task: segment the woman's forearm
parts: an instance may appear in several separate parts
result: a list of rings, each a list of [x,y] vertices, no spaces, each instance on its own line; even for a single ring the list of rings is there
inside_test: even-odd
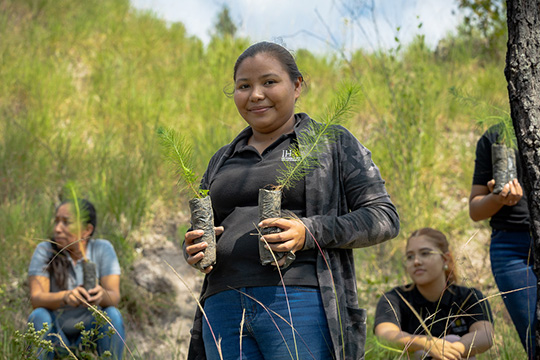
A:
[[[498,212],[504,205],[497,201],[492,193],[490,193],[486,195],[479,195],[470,200],[469,209],[470,216],[473,221],[479,221],[484,220],[490,218]]]
[[[99,305],[104,308],[107,307],[112,306],[116,307],[119,303],[120,299],[120,296],[119,292],[111,290],[103,289],[104,293]]]
[[[458,341],[463,344],[465,348],[463,355],[475,355],[487,351],[493,344],[493,339],[492,324],[486,321],[482,321],[471,325],[471,330]]]
[[[33,308],[37,308],[42,307],[51,310],[56,310],[61,307],[66,305],[66,299],[69,294],[68,289],[63,291],[55,292],[41,292],[37,294],[31,295],[30,300]]]

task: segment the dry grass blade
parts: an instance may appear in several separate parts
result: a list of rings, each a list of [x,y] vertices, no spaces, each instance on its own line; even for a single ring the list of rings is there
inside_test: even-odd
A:
[[[53,336],[58,338],[62,346],[62,347],[66,349],[69,355],[75,359],[77,359],[77,358],[70,349],[65,343],[60,335],[55,333],[51,333],[50,336]]]
[[[220,359],[224,360],[223,359],[223,357],[220,342],[221,344],[221,340],[216,338],[208,318],[201,303],[200,302],[197,297],[185,281],[178,273],[168,262],[164,260],[165,264],[171,269],[178,278],[184,285],[190,294],[195,300],[204,317],[206,322],[209,327],[211,333],[217,348]]]

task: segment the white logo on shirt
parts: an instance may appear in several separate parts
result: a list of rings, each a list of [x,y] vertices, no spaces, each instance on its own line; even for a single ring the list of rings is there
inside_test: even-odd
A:
[[[282,156],[281,160],[284,162],[285,161],[298,161],[301,159],[298,157],[294,157],[293,154],[292,150],[282,150]]]

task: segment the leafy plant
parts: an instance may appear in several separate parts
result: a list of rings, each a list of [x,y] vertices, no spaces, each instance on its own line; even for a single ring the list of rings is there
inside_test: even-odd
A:
[[[44,340],[44,336],[49,330],[49,325],[45,323],[43,329],[36,331],[33,323],[27,323],[26,331],[22,333],[18,330],[15,331],[14,336],[14,341],[19,347],[20,358],[31,359],[37,359],[47,353],[53,352],[54,350],[51,340]]]
[[[208,195],[208,190],[202,190],[197,186],[198,180],[196,175],[193,170],[192,155],[192,146],[187,142],[185,138],[176,133],[172,128],[159,127],[157,131],[163,155],[170,164],[175,173],[179,178],[177,184],[182,188],[186,188],[192,192],[195,198],[202,198]],[[184,186],[181,186],[183,180]]]

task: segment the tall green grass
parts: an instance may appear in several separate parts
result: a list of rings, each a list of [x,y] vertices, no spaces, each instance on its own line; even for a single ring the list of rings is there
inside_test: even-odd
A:
[[[211,155],[230,140],[245,126],[231,99],[223,93],[232,83],[232,71],[236,58],[250,43],[250,39],[215,38],[205,47],[199,39],[188,36],[182,24],[167,24],[152,14],[131,9],[127,0],[86,1],[52,0],[0,0],[0,245],[6,255],[0,265],[0,331],[9,358],[9,334],[22,326],[30,309],[27,299],[26,272],[31,254],[38,242],[50,234],[54,207],[65,194],[61,192],[67,181],[74,181],[82,196],[94,202],[98,211],[98,235],[111,240],[116,248],[123,268],[127,270],[135,257],[135,233],[150,231],[148,224],[156,212],[174,213],[187,208],[187,200],[179,194],[166,166],[161,160],[154,134],[159,125],[171,127],[193,140],[195,171],[202,174]],[[432,226],[445,231],[451,239],[467,239],[477,228],[486,229],[486,224],[473,224],[468,217],[467,199],[472,176],[475,144],[481,133],[475,126],[475,118],[485,116],[454,101],[448,89],[454,86],[501,108],[508,108],[502,57],[472,52],[468,38],[449,38],[447,52],[442,54],[428,49],[420,36],[410,45],[383,52],[368,53],[358,50],[345,61],[336,52],[317,57],[305,49],[296,52],[300,68],[310,83],[297,105],[298,111],[304,111],[317,118],[342,81],[356,81],[362,88],[357,115],[346,125],[372,152],[402,219],[402,235],[396,240],[371,248],[356,251],[360,301],[370,309],[382,291],[402,283],[406,278],[399,261],[407,234],[419,226]],[[144,298],[134,295],[139,291],[127,276],[122,276],[123,310],[134,321],[148,321],[152,315],[143,310]],[[505,335],[500,341],[501,354],[512,354],[520,347],[515,337]],[[486,284],[494,288],[490,278]]]

